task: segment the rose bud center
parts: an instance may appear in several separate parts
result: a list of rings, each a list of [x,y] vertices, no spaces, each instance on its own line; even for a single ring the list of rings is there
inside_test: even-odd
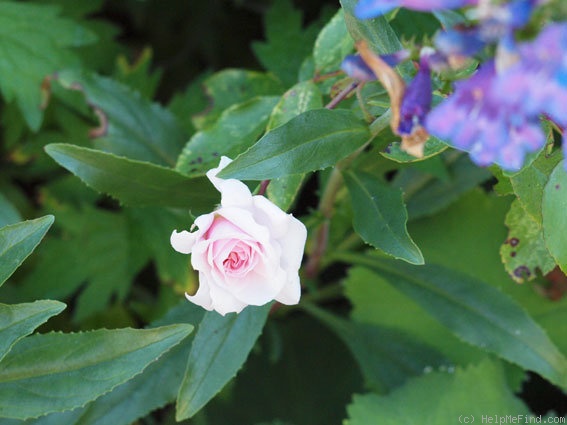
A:
[[[222,262],[225,273],[232,275],[243,275],[249,272],[257,264],[255,250],[247,243],[240,241],[235,245]]]

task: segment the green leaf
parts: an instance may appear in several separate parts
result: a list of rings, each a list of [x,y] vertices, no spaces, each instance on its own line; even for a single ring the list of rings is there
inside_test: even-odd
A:
[[[69,89],[80,90],[84,93],[87,101],[94,109],[100,121],[100,127],[94,130],[96,136],[94,143],[96,148],[121,156],[125,156],[131,159],[149,162],[160,165],[173,167],[181,150],[186,142],[186,136],[173,115],[159,105],[141,97],[139,93],[113,80],[89,73],[66,70],[58,73],[58,82],[64,87]]]
[[[515,284],[505,271],[499,255],[500,246],[507,236],[507,230],[504,224],[505,217],[510,208],[511,201],[509,197],[500,197],[489,194],[480,187],[472,190],[442,212],[410,222],[408,227],[412,236],[422,251],[427,262],[443,265],[452,269],[457,270],[491,284],[507,293],[511,293],[522,286]]]
[[[73,321],[80,321],[107,308],[111,302],[122,302],[128,295],[135,277],[152,258],[161,282],[167,284],[162,289],[177,283],[182,286],[188,285],[190,269],[187,256],[180,255],[171,248],[169,237],[173,229],[189,228],[193,220],[185,210],[173,210],[161,208],[129,208],[116,211],[94,208],[84,205],[79,208],[71,208],[67,203],[50,209],[58,218],[56,233],[63,237],[47,237],[34,255],[34,263],[19,280],[18,290],[23,299],[40,298],[61,299],[73,296],[77,299],[72,311]],[[58,201],[45,198],[52,205]],[[85,187],[77,180],[79,187]],[[117,326],[127,326],[128,322]]]
[[[13,224],[22,221],[20,214],[11,202],[0,192],[0,228],[10,224]]]
[[[499,196],[514,195],[514,190],[510,178],[504,175],[503,170],[499,167],[494,165],[489,168],[497,182],[493,187],[493,192]]]
[[[366,41],[371,49],[377,54],[386,54],[401,51],[403,48],[398,36],[384,16],[381,16],[371,19],[358,20],[354,15],[355,6],[358,0],[340,0],[341,5],[344,10],[345,23],[350,34],[355,42]],[[414,69],[409,61],[401,64],[398,67],[403,76],[409,76],[414,74]]]
[[[26,421],[26,425],[100,425],[104,424],[121,425],[128,425],[152,411],[174,401],[183,376],[180,372],[185,367],[194,335],[190,335],[171,349],[133,378],[104,395],[89,403],[84,407],[61,413],[53,413],[34,420]],[[182,303],[170,310],[164,319],[158,321],[160,326],[181,322],[197,325],[203,315],[203,309],[183,300]]]
[[[466,155],[456,154],[459,156],[453,156],[447,161],[451,177],[449,181],[439,180],[430,175],[426,175],[415,168],[408,168],[399,173],[395,180],[395,184],[401,187],[404,192],[408,214],[410,220],[431,215],[445,208],[461,196],[489,178],[491,174],[488,170],[478,167],[471,162]]]
[[[270,131],[285,124],[292,119],[309,110],[323,108],[323,103],[322,94],[319,87],[311,80],[302,82],[296,84],[287,91],[284,94],[272,110],[267,126],[267,131]]]
[[[507,230],[504,225],[505,217],[510,208],[510,199],[492,195],[479,188],[471,192],[440,214],[412,222],[409,227],[412,235],[422,250],[427,261],[453,268],[480,279],[488,283],[517,300],[546,331],[552,340],[563,353],[567,353],[567,327],[556,325],[567,320],[567,297],[553,302],[545,294],[545,288],[537,282],[527,285],[517,285],[505,271],[498,254],[501,244],[507,237]],[[378,316],[378,312],[385,308],[384,316],[391,315],[393,311],[397,311],[399,316],[393,316],[389,320],[402,322],[401,312],[390,306],[399,302],[398,298],[389,300],[388,298],[375,306],[368,305],[367,309],[375,308],[374,317]],[[407,311],[406,323],[417,315],[412,311]],[[379,297],[382,285],[372,291],[375,297]],[[442,346],[445,351],[445,344],[440,339],[436,346]],[[427,342],[430,338],[426,332],[423,336]],[[371,303],[371,297],[363,293],[360,297],[366,296]],[[447,353],[450,358],[454,358],[451,353]]]
[[[287,87],[298,81],[299,70],[303,61],[309,54],[317,33],[317,29],[313,24],[306,29],[302,28],[302,11],[295,8],[290,0],[275,0],[265,16],[265,24],[266,42],[252,42],[252,48],[260,63],[269,71],[275,74]]]
[[[153,52],[151,48],[145,47],[131,65],[125,55],[120,55],[116,60],[116,77],[119,82],[128,86],[137,91],[146,99],[151,99],[155,96],[163,71],[159,69],[152,72],[152,62]]]
[[[435,18],[441,23],[443,27],[447,28],[451,28],[459,24],[462,24],[466,22],[465,18],[462,14],[458,12],[453,10],[449,10],[441,9],[442,10],[433,11],[432,13]]]
[[[203,84],[205,79],[210,76],[210,72],[204,72],[193,79],[184,91],[175,93],[169,103],[168,108],[176,117],[178,121],[183,127],[188,135],[193,135],[196,131],[196,127],[193,122],[193,116],[202,111],[207,107],[207,99],[203,89]]]
[[[247,151],[238,157],[220,173],[218,177],[257,180],[271,179],[293,174],[298,174],[325,168],[334,164],[363,145],[370,137],[367,125],[356,117],[352,112],[345,110],[337,110],[318,109],[307,111],[263,136],[260,140]]]
[[[218,196],[211,190],[211,186],[206,178],[190,178],[171,169],[148,163],[137,161],[96,150],[65,144],[52,144],[45,147],[46,151],[54,160],[80,178],[89,186],[100,192],[106,193],[131,206],[163,206],[185,208],[189,208],[195,211],[208,211],[218,200]]]
[[[356,266],[349,269],[348,276],[345,280],[345,293],[353,307],[350,317],[356,322],[373,325],[400,331],[400,333],[410,336],[415,342],[430,345],[457,364],[465,364],[477,361],[486,354],[479,349],[461,341],[426,311],[417,303],[385,280],[366,268]]]
[[[341,319],[319,308],[309,305],[304,305],[305,309],[320,320],[336,333],[349,348],[356,359],[368,385],[373,391],[386,392],[401,385],[411,377],[420,375],[429,368],[447,367],[448,362],[440,353],[425,344],[415,340],[400,330],[380,326],[358,323]]]
[[[320,32],[314,45],[313,52],[314,61],[315,61],[316,72],[321,73],[328,71],[334,70],[339,68],[341,63],[345,56],[352,52],[355,43],[346,28],[343,8],[339,10]]]
[[[204,175],[209,169],[217,167],[221,156],[222,155],[232,158],[252,146],[263,133],[272,110],[278,101],[280,97],[256,97],[245,102],[231,106],[225,110],[214,124],[195,134],[186,145],[178,159],[176,169],[181,173],[193,175]]]
[[[77,298],[72,311],[73,320],[78,321],[106,309],[111,301],[120,302],[127,298],[133,279],[148,261],[154,250],[160,253],[152,255],[160,272],[165,262],[171,267],[164,275],[170,277],[161,281],[171,283],[171,274],[184,277],[180,281],[185,282],[189,272],[186,259],[171,250],[169,235],[174,228],[189,228],[190,216],[185,212],[185,220],[171,220],[167,209],[144,209],[140,211],[133,209],[111,211],[83,205],[79,208],[72,208],[67,204],[59,205],[57,200],[51,200],[46,196],[47,203],[52,205],[51,210],[58,218],[56,233],[61,237],[48,237],[38,249],[34,257],[34,263],[20,279],[18,289],[23,298],[40,298],[61,299],[73,296]],[[132,216],[138,213],[144,217],[135,221]],[[176,259],[168,262],[163,260],[170,257]],[[177,274],[183,268],[184,274]]]
[[[202,130],[213,124],[220,116],[224,110],[233,105],[241,103],[259,96],[272,96],[279,95],[283,92],[283,88],[278,80],[272,75],[264,73],[234,69],[229,69],[218,72],[206,79],[203,84],[206,95],[209,101],[209,106],[200,114],[193,116],[193,124],[198,130]]]
[[[483,418],[488,418],[495,423],[499,423],[498,418],[505,419],[509,415],[522,423],[528,418],[529,410],[513,393],[507,385],[503,370],[496,362],[485,361],[477,365],[472,365],[464,369],[458,369],[454,372],[436,372],[414,379],[406,385],[385,396],[380,396],[373,394],[355,395],[353,402],[347,409],[349,419],[344,422],[345,425],[392,425],[402,423],[408,425],[451,425],[459,423],[487,423]]]
[[[18,223],[0,228],[0,286],[4,283],[32,252],[41,240],[53,222],[55,217],[48,215],[41,218]]]
[[[71,240],[64,240],[57,238],[46,238],[38,248],[34,260],[34,265],[22,278],[19,287],[20,294],[27,299],[39,298],[62,299],[72,295],[84,282],[87,274],[80,263],[83,251],[82,239],[78,245],[74,234]],[[68,267],[72,263],[75,267]]]
[[[139,244],[141,240],[147,249],[155,264],[160,281],[166,283],[177,283],[183,285],[188,281],[191,270],[188,266],[188,258],[172,250],[169,237],[173,229],[189,229],[192,223],[190,215],[183,210],[175,210],[159,208],[142,208],[138,209],[130,208],[127,213],[132,231],[130,244]]]
[[[419,11],[410,10],[405,8],[400,8],[395,13],[394,17],[389,21],[392,28],[401,40],[414,40],[416,43],[421,44],[430,40],[434,37],[436,31],[440,29],[439,23],[432,14]]]
[[[292,206],[297,196],[300,192],[302,186],[305,181],[306,175],[304,174],[296,174],[272,179],[267,189],[267,196],[272,202],[285,211],[289,210]]]
[[[531,215],[527,213],[519,201],[515,200],[512,204],[509,212],[506,217],[505,223],[509,229],[509,233],[507,238],[500,248],[500,254],[505,267],[511,278],[520,283],[534,279],[538,273],[545,275],[555,268],[555,262],[547,250],[543,236],[543,231],[541,223],[537,222]]]
[[[176,345],[191,332],[193,326],[181,324],[146,330],[125,329],[103,330],[72,334],[53,333],[28,337],[16,345],[0,364],[0,417],[23,419],[31,418],[52,412],[63,411],[84,405],[138,374],[170,348]]]
[[[406,229],[407,215],[400,190],[387,186],[378,178],[368,173],[351,171],[343,174],[351,199],[354,213],[353,224],[355,230],[362,238],[366,242],[390,255],[413,264],[423,264],[424,260],[420,250],[410,237]]]
[[[94,42],[97,38],[91,32],[69,20],[59,17],[58,8],[7,1],[2,1],[0,5],[0,56],[4,58],[0,63],[0,89],[8,102],[16,101],[29,127],[34,131],[39,128],[42,120],[42,83],[45,77],[50,76],[62,67],[75,66],[79,63],[71,49]]]
[[[294,424],[322,425],[339,424],[344,417],[344,407],[351,399],[353,392],[363,390],[362,376],[346,346],[334,333],[311,315],[303,314],[289,314],[282,320],[268,320],[262,334],[246,362],[245,366],[232,383],[208,404],[202,413],[195,416],[194,421],[205,415],[209,424],[224,424],[230,417],[230,425],[248,425],[266,421],[276,418]]]
[[[270,131],[286,123],[293,118],[309,110],[323,108],[322,94],[317,85],[311,81],[305,81],[295,85],[285,93],[273,110],[267,126],[267,131]],[[277,205],[284,210],[288,210],[291,206],[301,187],[305,178],[303,174],[280,177],[271,181],[268,187],[267,192],[268,198]]]
[[[368,268],[386,279],[399,290],[411,298],[463,340],[480,347],[526,369],[534,371],[559,386],[567,389],[567,360],[532,318],[513,300],[490,285],[480,280],[441,266],[430,264],[418,267],[394,261],[352,254],[342,254],[340,258]]]
[[[77,274],[73,272],[62,272],[78,278],[74,283],[76,286],[87,284],[77,297],[73,314],[74,320],[79,322],[96,313],[104,311],[114,296],[119,302],[125,299],[133,279],[138,270],[132,263],[132,252],[129,244],[127,223],[124,216],[118,213],[93,209],[85,207],[75,219],[76,231],[68,233],[69,239],[67,243],[72,244],[77,253],[67,258],[75,260],[71,262],[83,273]],[[37,276],[37,271],[32,271],[36,280],[40,280],[42,276]],[[63,283],[59,277],[59,284]],[[74,219],[70,216],[68,220]]]
[[[397,52],[403,48],[396,34],[386,19],[382,16],[371,19],[358,20],[354,15],[354,9],[358,0],[340,0],[344,13],[347,28],[351,36],[355,42],[365,40],[376,54],[383,54]],[[411,65],[408,63],[401,66],[405,73],[411,74]]]
[[[35,328],[46,321],[51,317],[59,313],[65,308],[65,304],[56,301],[46,300],[42,300],[31,303],[12,305],[0,304],[0,362],[15,343],[22,338],[32,333]]]
[[[555,168],[551,174],[544,190],[542,208],[543,220],[542,222],[545,242],[549,251],[561,269],[565,272],[567,271],[567,244],[565,244],[564,229],[567,228],[567,216],[564,211],[567,211],[567,173],[564,159]]]
[[[268,304],[262,307],[249,306],[242,312],[238,314],[233,313],[222,316],[215,312],[208,312],[200,324],[188,360],[184,379],[179,390],[177,401],[176,420],[180,421],[193,416],[233,378],[244,363],[262,330],[272,304]]]
[[[53,5],[63,10],[63,15],[71,17],[74,19],[84,18],[86,16],[94,14],[102,9],[103,0],[92,0],[87,3],[78,3],[74,0],[41,0],[40,3],[45,4]]]
[[[448,145],[431,135],[424,147],[423,157],[419,158],[409,154],[401,149],[401,142],[394,142],[388,145],[385,151],[379,153],[384,157],[399,163],[419,162],[430,158],[439,154],[447,149]]]
[[[522,169],[522,171],[510,177],[510,179],[514,192],[517,196],[525,211],[531,215],[533,219],[539,223],[542,223],[542,204],[544,188],[549,179],[551,173],[561,159],[561,155],[557,154],[548,156],[544,149],[532,164]]]

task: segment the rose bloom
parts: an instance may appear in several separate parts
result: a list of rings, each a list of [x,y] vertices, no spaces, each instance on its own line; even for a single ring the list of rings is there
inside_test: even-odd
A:
[[[207,177],[221,194],[221,206],[213,212],[199,216],[190,230],[197,226],[196,232],[174,231],[171,236],[171,243],[174,249],[185,254],[191,254],[191,264],[199,273],[199,287],[194,296],[186,295],[188,300],[208,310],[214,310],[223,315],[232,312],[240,312],[248,305],[263,305],[273,300],[289,305],[298,303],[301,291],[298,270],[300,266],[307,234],[305,226],[290,214],[286,213],[263,196],[253,196],[245,184],[235,179],[222,179],[215,176],[232,160],[222,157],[218,168],[207,171]]]

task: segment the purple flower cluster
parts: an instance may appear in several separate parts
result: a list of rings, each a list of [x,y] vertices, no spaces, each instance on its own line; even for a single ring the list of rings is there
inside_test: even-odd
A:
[[[497,70],[493,60],[483,64],[471,78],[457,83],[453,94],[428,114],[425,126],[430,133],[440,138],[452,141],[455,147],[469,151],[473,160],[479,165],[498,164],[505,169],[513,171],[522,168],[525,154],[541,149],[545,143],[545,136],[540,127],[540,117],[546,116],[564,128],[567,124],[567,57],[560,53],[567,51],[567,24],[551,24],[543,30],[535,40],[519,44],[515,50],[505,53],[512,56],[512,63],[507,65],[501,70]]]
[[[527,114],[539,114],[544,113],[557,123],[563,126],[567,126],[567,23],[551,24],[544,28],[535,40],[520,44],[517,49],[518,61],[502,72],[501,81],[497,89],[497,94],[502,97],[502,102],[507,104],[521,102]]]
[[[373,18],[384,14],[397,7],[403,7],[420,11],[430,11],[442,9],[454,9],[477,4],[479,0],[360,0],[356,7],[355,12],[357,18],[364,19]]]
[[[409,52],[404,50],[390,54],[377,56],[369,52],[374,57],[374,61],[381,64],[377,67],[371,68],[360,55],[349,55],[343,60],[342,68],[350,77],[363,82],[379,79],[386,87],[391,99],[392,109],[395,109],[391,123],[394,133],[402,136],[402,147],[421,157],[423,144],[427,138],[424,128],[425,118],[431,107],[432,95],[431,70],[430,65],[431,55],[436,54],[430,49],[423,49],[418,70],[413,80],[406,86],[402,79],[398,77],[394,79],[390,78],[395,72],[392,68],[404,60],[409,59]]]
[[[360,0],[355,11],[359,18],[375,17],[399,6],[423,11],[470,6],[469,15],[478,20],[473,26],[446,29],[438,33],[434,40],[436,50],[421,54],[418,70],[413,80],[405,87],[399,109],[399,121],[393,130],[404,139],[418,130],[448,141],[455,147],[469,152],[474,162],[482,166],[496,163],[506,170],[515,171],[523,166],[526,154],[538,151],[545,145],[546,137],[539,124],[542,118],[549,119],[561,128],[567,128],[567,23],[547,24],[532,41],[516,42],[517,32],[529,24],[533,10],[546,0],[513,0],[505,2],[491,2],[478,0]],[[495,57],[482,63],[472,77],[455,83],[454,92],[431,111],[431,71],[457,67],[490,45],[496,45]],[[356,79],[355,69],[364,69],[364,60],[356,67],[347,65],[343,69]],[[367,67],[363,80],[372,79],[372,70]],[[565,133],[563,146],[567,158],[567,137]]]
[[[452,140],[455,147],[469,152],[474,162],[482,166],[496,163],[509,170],[516,170],[521,168],[526,153],[536,151],[545,145],[545,136],[539,126],[538,115],[526,114],[521,102],[503,102],[497,91],[500,79],[495,70],[494,60],[483,64],[471,78],[457,83],[453,94],[428,114],[425,126],[429,133],[443,140]]]
[[[419,128],[424,126],[425,118],[431,107],[432,97],[432,90],[431,73],[427,58],[427,55],[422,55],[420,62],[420,66],[414,78],[406,88],[400,108],[400,121],[397,129],[397,133],[402,136],[408,136],[412,134]]]

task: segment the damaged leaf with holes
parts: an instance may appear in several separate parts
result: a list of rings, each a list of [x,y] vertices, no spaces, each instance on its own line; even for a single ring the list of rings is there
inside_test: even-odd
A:
[[[517,200],[512,203],[510,210],[506,216],[505,223],[509,230],[508,236],[500,248],[501,257],[506,269],[509,274],[516,282],[521,283],[532,280],[539,276],[545,275],[551,271],[556,265],[554,260],[547,249],[544,238],[542,225],[533,216],[526,212],[521,203]]]

